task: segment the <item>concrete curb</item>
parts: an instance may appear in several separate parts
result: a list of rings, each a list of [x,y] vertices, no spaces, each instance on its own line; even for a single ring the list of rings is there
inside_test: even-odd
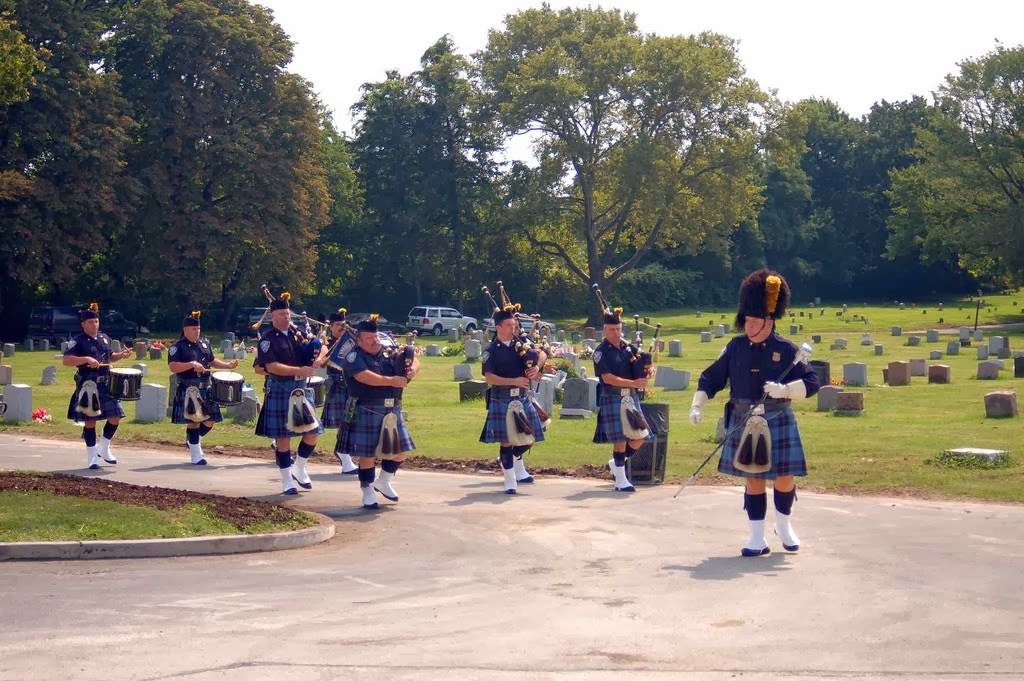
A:
[[[305,547],[327,541],[335,535],[335,521],[322,514],[306,511],[316,518],[317,524],[312,527],[291,531],[253,535],[210,536],[168,539],[45,542],[0,542],[0,562],[8,560],[47,560],[152,558],[230,554],[285,550]]]

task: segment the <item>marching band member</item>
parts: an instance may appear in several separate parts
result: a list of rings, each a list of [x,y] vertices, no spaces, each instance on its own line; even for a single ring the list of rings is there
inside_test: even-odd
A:
[[[335,456],[340,460],[343,475],[354,475],[358,473],[359,467],[354,462],[350,454],[343,451],[344,429],[347,425],[346,420],[347,401],[349,396],[343,368],[334,362],[328,360],[327,367],[328,390],[321,418],[324,429],[338,428],[338,432],[334,451]],[[346,323],[347,308],[339,308],[336,312],[331,314],[329,319],[332,342],[330,347],[331,355],[342,359],[355,349],[356,342]]]
[[[344,372],[350,398],[349,425],[344,430],[342,449],[358,459],[359,476],[363,507],[371,509],[379,507],[373,491],[396,503],[400,498],[391,483],[407,454],[416,448],[402,416],[401,401],[403,390],[420,369],[419,360],[414,358],[408,365],[397,366],[394,357],[384,352],[378,336],[377,314],[373,314],[357,325],[356,347],[345,356]],[[380,479],[375,479],[375,465],[377,457],[382,458]]]
[[[186,424],[186,439],[190,452],[192,465],[207,465],[200,440],[211,431],[214,424],[223,420],[219,406],[212,398],[209,371],[211,367],[221,369],[234,369],[239,365],[237,360],[226,361],[215,358],[209,340],[201,335],[200,311],[194,311],[184,319],[181,338],[168,349],[168,362],[170,371],[177,375],[177,386],[172,408],[172,424]]]
[[[479,442],[499,444],[499,459],[504,477],[504,490],[506,494],[516,494],[520,483],[532,483],[533,479],[525,467],[523,456],[535,442],[544,441],[544,427],[530,394],[531,380],[539,380],[541,369],[547,356],[530,347],[518,333],[514,307],[510,305],[493,313],[496,334],[482,355],[484,377],[488,385],[488,411]]]
[[[719,472],[745,478],[744,508],[747,514],[752,536],[741,549],[742,556],[757,556],[770,553],[764,529],[767,506],[766,480],[773,480],[776,533],[787,551],[798,551],[799,540],[790,522],[792,506],[796,496],[795,476],[805,476],[808,471],[797,423],[791,407],[791,401],[813,396],[819,389],[818,376],[805,362],[797,362],[797,346],[775,333],[775,320],[782,318],[791,299],[790,289],[781,275],[765,268],[749,274],[741,283],[735,327],[744,333],[731,339],[717,360],[701,374],[690,412],[690,420],[695,425],[701,421],[703,405],[728,383],[731,391],[725,418],[728,435],[718,466]],[[764,396],[763,407],[749,411]],[[786,383],[777,382],[785,373]]]
[[[637,350],[625,342],[622,337],[621,308],[610,309],[606,305],[599,289],[595,289],[603,306],[603,340],[595,349],[593,357],[595,375],[599,378],[598,395],[599,412],[593,443],[613,443],[613,457],[607,464],[615,479],[614,489],[621,492],[634,492],[635,488],[626,475],[625,464],[627,459],[635,454],[647,440],[653,440],[654,436],[639,406],[636,391],[645,389],[648,381],[649,369],[642,376],[635,378],[632,363],[637,361]]]
[[[79,312],[82,332],[69,341],[63,357],[63,365],[78,368],[75,378],[76,387],[71,397],[68,410],[68,419],[77,422],[84,422],[82,437],[86,444],[88,456],[87,466],[91,469],[98,469],[100,455],[106,463],[117,464],[117,459],[109,449],[120,420],[125,414],[119,400],[113,398],[109,391],[109,364],[129,357],[132,350],[126,349],[118,353],[112,352],[111,339],[99,330],[99,306],[94,302]],[[102,436],[97,443],[96,426],[98,420],[105,420]]]
[[[266,396],[257,425],[256,434],[275,439],[277,464],[281,474],[282,494],[297,495],[292,479],[305,489],[312,489],[312,483],[306,471],[307,460],[314,453],[317,439],[323,429],[315,414],[313,391],[307,387],[307,379],[315,375],[315,362],[310,358],[303,336],[290,332],[290,295],[286,292],[270,303],[272,329],[260,339],[256,362],[267,373]],[[292,437],[302,437],[293,463],[290,449]]]

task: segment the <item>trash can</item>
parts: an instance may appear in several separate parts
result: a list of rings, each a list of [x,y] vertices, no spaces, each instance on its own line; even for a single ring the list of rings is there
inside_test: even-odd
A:
[[[669,425],[669,405],[664,403],[640,402],[641,410],[655,436],[655,440],[646,442],[635,455],[627,460],[626,473],[630,481],[635,484],[660,484],[664,481],[667,458],[667,452]]]

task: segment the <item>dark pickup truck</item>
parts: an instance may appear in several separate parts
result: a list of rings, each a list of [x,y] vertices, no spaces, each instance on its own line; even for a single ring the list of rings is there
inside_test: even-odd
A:
[[[26,338],[36,341],[46,339],[55,345],[74,336],[82,331],[78,313],[80,308],[65,306],[45,306],[32,308]],[[139,325],[123,317],[116,309],[100,309],[100,331],[114,339],[124,342],[131,343],[139,334]]]

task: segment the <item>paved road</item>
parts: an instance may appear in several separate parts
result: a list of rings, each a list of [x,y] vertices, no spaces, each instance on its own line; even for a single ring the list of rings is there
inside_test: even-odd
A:
[[[785,678],[1024,679],[1024,507],[802,494],[794,512],[804,547],[796,556],[779,551],[755,560],[736,556],[746,531],[738,488],[694,488],[672,501],[672,488],[652,488],[624,497],[598,481],[543,479],[516,498],[500,494],[500,477],[404,471],[397,478],[402,501],[375,513],[357,509],[357,482],[337,476],[335,466],[313,466],[315,489],[288,503],[324,512],[337,519],[338,536],[327,544],[295,551],[245,556],[121,561],[0,563],[0,679],[296,681],[335,679],[781,679]],[[206,471],[183,464],[188,452],[121,450],[122,463],[98,473],[108,478],[255,497],[276,490],[277,471],[268,462],[217,457]],[[80,444],[0,436],[0,467],[75,471],[85,458]]]

